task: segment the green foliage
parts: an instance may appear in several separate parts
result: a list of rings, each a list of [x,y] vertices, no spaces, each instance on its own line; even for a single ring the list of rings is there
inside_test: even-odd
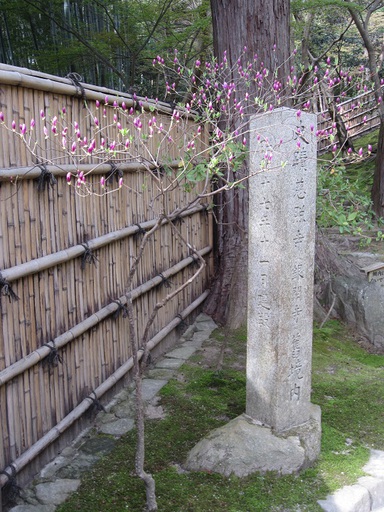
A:
[[[319,166],[318,172],[317,195],[317,222],[320,227],[326,228],[337,227],[340,233],[351,234],[362,237],[362,243],[369,243],[373,240],[369,232],[383,224],[383,220],[376,218],[372,208],[371,191],[374,168],[374,157],[369,157],[342,162],[327,161]],[[366,145],[371,141],[375,141],[378,133],[374,132],[359,140],[358,144]],[[374,237],[377,241],[384,240],[382,231],[376,231]]]
[[[215,474],[184,472],[181,468],[189,450],[207,433],[244,411],[245,377],[244,371],[246,340],[244,330],[233,333],[217,329],[204,351],[195,356],[179,370],[177,379],[171,380],[163,390],[161,402],[167,413],[166,419],[148,421],[146,425],[148,469],[155,474],[159,510],[170,512],[242,512],[249,510],[256,512],[293,512],[299,508],[303,512],[322,512],[316,501],[344,485],[353,484],[363,474],[361,469],[370,455],[366,445],[383,450],[384,428],[382,417],[383,378],[384,356],[368,354],[351,339],[341,324],[332,321],[314,330],[313,382],[313,401],[322,407],[322,450],[318,464],[298,474],[279,477],[275,473],[258,474],[242,479],[234,477],[226,478]],[[104,510],[103,512],[141,511],[145,500],[143,483],[132,475],[134,460],[134,433],[129,433],[119,441],[115,450],[96,465],[82,480],[81,489],[57,510],[61,512]],[[205,358],[214,351],[225,354],[220,366]]]

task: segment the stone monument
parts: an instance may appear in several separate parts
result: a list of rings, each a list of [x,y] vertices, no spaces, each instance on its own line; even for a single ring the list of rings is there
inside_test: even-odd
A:
[[[315,462],[320,450],[320,408],[310,403],[313,312],[313,294],[316,190],[316,147],[315,128],[316,116],[281,107],[273,112],[253,117],[250,124],[251,142],[249,193],[248,331],[247,354],[247,390],[246,413],[213,432],[190,452],[187,462],[187,469],[213,471],[229,475],[245,476],[254,472],[274,470],[282,474],[297,472]]]

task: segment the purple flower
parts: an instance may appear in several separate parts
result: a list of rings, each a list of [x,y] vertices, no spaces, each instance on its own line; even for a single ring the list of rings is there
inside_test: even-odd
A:
[[[66,181],[69,186],[71,184],[71,180],[72,176],[70,172],[69,171],[66,175]]]
[[[100,180],[100,184],[103,189],[105,186],[105,178],[103,175]]]

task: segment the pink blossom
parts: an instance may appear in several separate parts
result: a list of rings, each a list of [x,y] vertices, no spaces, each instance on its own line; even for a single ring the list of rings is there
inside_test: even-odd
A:
[[[45,118],[45,114],[43,110],[41,110],[40,113],[40,117],[43,121]]]
[[[13,120],[11,126],[13,131],[17,130],[16,129],[16,124],[15,120]]]
[[[371,154],[372,150],[372,145],[368,144],[368,154]]]
[[[66,175],[66,181],[69,186],[71,184],[71,180],[72,176],[70,172],[69,171]]]
[[[76,150],[76,146],[77,146],[75,141],[74,141],[71,146],[71,151],[73,154]]]
[[[0,113],[0,122],[3,123],[4,123],[4,115],[2,111]]]
[[[95,104],[97,110],[100,106],[100,101],[98,100],[96,100]]]
[[[134,119],[133,123],[135,127],[139,130],[143,129],[142,128],[142,123],[139,117],[138,117]]]
[[[25,123],[24,123],[20,125],[20,135],[23,136],[24,136],[27,130],[26,127]]]
[[[119,179],[119,187],[120,189],[123,185],[123,179],[121,176]]]
[[[358,154],[361,158],[363,155],[363,148],[360,148],[358,152]]]
[[[105,186],[105,178],[103,175],[100,180],[100,184],[103,189]]]
[[[94,122],[95,126],[99,127],[97,126],[99,126],[99,121],[97,117],[94,117]]]
[[[30,124],[30,130],[33,130],[35,126],[35,120],[33,119],[31,119]]]

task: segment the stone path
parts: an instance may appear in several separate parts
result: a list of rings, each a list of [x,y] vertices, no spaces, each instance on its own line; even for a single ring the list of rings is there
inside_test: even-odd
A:
[[[133,386],[121,391],[106,408],[106,412],[100,412],[97,416],[95,422],[95,428],[89,429],[42,470],[31,486],[21,491],[21,497],[17,499],[18,505],[12,508],[9,512],[54,512],[57,506],[65,501],[80,486],[81,475],[91,467],[95,462],[114,448],[117,439],[134,428],[134,411]],[[157,395],[160,390],[194,352],[199,349],[217,326],[210,317],[204,314],[200,314],[193,325],[182,335],[177,346],[163,358],[156,363],[153,369],[149,370],[147,376],[143,382],[143,397],[147,402],[146,415],[151,418],[161,418],[163,414],[162,408],[158,403],[159,399]],[[115,437],[99,437],[98,433],[108,434]]]
[[[134,415],[133,388],[129,386],[117,395],[108,405],[105,412],[100,412],[95,419],[95,427],[86,431],[57,457],[43,469],[31,485],[21,491],[21,497],[17,499],[18,505],[9,510],[9,512],[54,512],[57,506],[68,498],[80,485],[82,474],[89,470],[95,462],[113,449],[118,438],[134,427]],[[146,414],[151,418],[161,418],[164,413],[157,397],[158,392],[176,373],[183,363],[200,348],[217,326],[208,316],[201,314],[182,336],[177,347],[156,363],[153,369],[149,370],[143,384],[144,397],[147,402]],[[384,452],[372,449],[370,461],[363,469],[367,475],[359,479],[355,485],[345,487],[325,499],[318,502],[325,512],[384,512]],[[108,434],[114,437],[99,437],[98,433]]]
[[[353,485],[344,487],[332,495],[330,495],[324,500],[317,501],[323,510],[327,512],[384,512],[384,452],[377,450],[371,450],[371,454],[370,459],[363,469],[367,476],[359,478],[357,483]]]

